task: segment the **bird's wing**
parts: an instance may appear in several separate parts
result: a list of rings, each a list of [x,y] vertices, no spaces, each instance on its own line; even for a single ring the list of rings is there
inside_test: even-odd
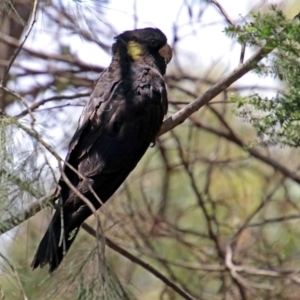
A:
[[[108,100],[101,104],[99,108],[93,111],[89,120],[89,125],[78,144],[77,157],[79,161],[79,171],[87,177],[91,177],[96,175],[118,171],[132,163],[134,167],[146,150],[160,128],[164,114],[163,104],[166,100],[166,95],[164,82],[162,77],[155,73],[149,68],[141,68],[137,78],[131,82],[128,78],[122,79],[115,87]],[[138,153],[142,150],[142,154]]]
[[[156,70],[150,67],[139,66],[134,74],[129,78],[127,77],[112,81],[109,72],[104,73],[100,79],[89,101],[84,110],[80,119],[79,127],[71,141],[67,158],[67,161],[73,166],[84,176],[89,178],[106,173],[116,172],[124,168],[128,169],[128,165],[133,165],[129,169],[133,169],[155,137],[161,125],[164,115],[166,111],[167,99],[165,86],[163,78]]]
[[[91,119],[97,110],[102,106],[101,110],[105,109],[105,103],[109,102],[110,98],[114,93],[114,91],[119,84],[121,80],[121,76],[118,71],[111,68],[104,71],[101,75],[88,102],[86,104],[79,119],[78,127],[75,133],[70,142],[69,147],[69,151],[66,160],[67,161],[80,140],[82,133],[85,129],[91,123]]]

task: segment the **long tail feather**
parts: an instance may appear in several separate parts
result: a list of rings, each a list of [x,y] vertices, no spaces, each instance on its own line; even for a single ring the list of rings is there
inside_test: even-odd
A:
[[[54,271],[60,264],[63,258],[69,249],[75,238],[79,230],[79,227],[69,228],[68,223],[68,217],[64,215],[64,223],[62,227],[62,221],[60,217],[60,212],[61,211],[57,210],[54,215],[52,220],[43,238],[40,243],[37,251],[31,265],[33,269],[37,268],[38,266],[43,267],[47,264],[50,266],[49,271],[50,273]]]

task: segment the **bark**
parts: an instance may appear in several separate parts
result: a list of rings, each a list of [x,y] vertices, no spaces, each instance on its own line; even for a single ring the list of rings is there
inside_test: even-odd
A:
[[[0,3],[0,60],[4,63],[0,65],[0,81],[5,86],[7,82],[7,76],[5,76],[8,64],[14,53],[15,47],[10,45],[6,43],[1,40],[1,33],[8,35],[16,39],[20,39],[25,28],[28,23],[32,9],[32,0],[2,0]],[[0,111],[4,111],[6,107],[10,104],[11,100],[8,94],[0,90]]]

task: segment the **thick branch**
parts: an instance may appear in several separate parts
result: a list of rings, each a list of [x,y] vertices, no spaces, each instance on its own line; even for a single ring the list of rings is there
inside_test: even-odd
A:
[[[252,70],[256,67],[258,62],[270,53],[274,48],[269,47],[268,44],[262,48],[247,61],[239,66],[226,77],[214,85],[203,94],[190,103],[167,119],[163,124],[158,135],[159,136],[174,128],[185,121],[191,115],[205,105],[239,79],[247,73]]]

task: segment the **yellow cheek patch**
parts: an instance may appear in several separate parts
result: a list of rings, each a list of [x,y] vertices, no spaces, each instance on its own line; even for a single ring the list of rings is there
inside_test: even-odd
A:
[[[143,50],[142,46],[138,43],[133,41],[129,41],[127,45],[127,52],[130,57],[134,60],[138,60],[143,54]]]

